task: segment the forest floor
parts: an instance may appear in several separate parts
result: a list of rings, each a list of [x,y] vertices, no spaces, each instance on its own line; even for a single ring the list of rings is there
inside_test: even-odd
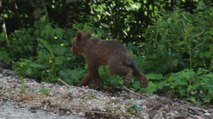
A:
[[[142,97],[128,91],[124,91],[113,93],[106,92],[93,90],[86,87],[79,87],[46,83],[45,82],[39,83],[32,79],[24,78],[21,84],[21,80],[16,76],[13,71],[10,70],[0,69],[0,119],[165,119],[213,119],[213,106],[198,106],[176,99],[170,99],[165,97],[154,95],[144,96]]]

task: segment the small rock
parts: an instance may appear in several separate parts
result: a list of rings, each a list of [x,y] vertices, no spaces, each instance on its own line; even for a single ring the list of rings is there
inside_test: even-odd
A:
[[[197,115],[193,117],[196,119],[204,119],[200,116]]]
[[[4,77],[3,76],[3,74],[0,74],[0,78]]]
[[[206,112],[205,114],[204,112],[204,116],[211,118],[213,118],[213,115],[210,113]]]

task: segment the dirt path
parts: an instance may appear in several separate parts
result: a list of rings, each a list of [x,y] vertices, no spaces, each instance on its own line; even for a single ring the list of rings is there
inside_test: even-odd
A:
[[[171,100],[167,98],[154,95],[143,98],[141,98],[125,91],[117,94],[112,95],[108,93],[106,93],[83,87],[63,86],[45,83],[38,83],[34,80],[30,79],[24,79],[25,83],[20,84],[20,80],[12,71],[8,70],[1,70],[0,73],[0,119],[66,119],[70,118],[75,119],[96,119],[98,118],[107,119],[162,119],[166,118],[169,119],[213,119],[213,109],[209,108],[205,109],[201,107],[197,107],[186,102],[177,100]]]
[[[86,118],[81,118],[71,114],[67,115],[61,115],[57,113],[51,112],[47,112],[43,110],[37,109],[36,111],[34,110],[29,110],[29,109],[22,106],[17,102],[16,102],[9,100],[1,100],[0,103],[0,119],[84,119]]]

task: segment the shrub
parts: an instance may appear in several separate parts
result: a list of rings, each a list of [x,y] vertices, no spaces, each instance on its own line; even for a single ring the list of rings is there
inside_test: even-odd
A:
[[[163,76],[160,74],[153,74],[155,73],[147,74],[147,76],[150,81],[150,85],[145,89],[141,89],[141,91],[146,92],[151,94],[154,93],[163,94],[169,97],[173,97],[185,99],[188,101],[195,103],[212,103],[213,101],[213,77],[213,73],[208,71],[208,70],[199,68],[201,69],[196,70],[198,71],[194,71],[189,69],[185,69],[181,71],[174,73],[170,73],[165,76]]]
[[[213,24],[211,23],[213,18],[213,8],[205,6],[198,6],[198,9],[196,9],[194,15],[187,12],[177,9],[175,11],[171,12],[166,11],[162,11],[162,15],[161,15],[155,20],[153,25],[148,27],[145,34],[146,40],[145,46],[144,48],[146,55],[144,62],[144,67],[149,71],[153,71],[159,73],[167,73],[173,71],[177,71],[182,70],[186,68],[192,69],[205,68],[209,70],[213,70],[213,39],[212,41],[213,33]]]
[[[64,30],[55,26],[51,23],[47,22],[44,17],[37,22],[35,22],[33,31],[35,32],[28,37],[32,37],[35,40],[36,44],[36,49],[33,50],[37,53],[35,55],[31,55],[29,58],[23,57],[19,55],[19,60],[15,63],[14,67],[13,67],[17,74],[20,75],[25,75],[34,78],[46,81],[52,82],[56,82],[60,75],[59,74],[60,71],[66,69],[70,68],[72,69],[77,66],[78,66],[78,63],[73,62],[76,58],[72,56],[69,49],[70,49],[70,37],[74,35],[74,32],[69,30]],[[14,49],[18,49],[23,46],[21,45],[13,45],[16,46]],[[25,37],[23,36],[15,36],[18,38]],[[20,32],[22,32],[22,29],[20,29]],[[27,50],[21,50],[23,51],[21,52],[25,51]],[[25,34],[28,35],[30,34]]]

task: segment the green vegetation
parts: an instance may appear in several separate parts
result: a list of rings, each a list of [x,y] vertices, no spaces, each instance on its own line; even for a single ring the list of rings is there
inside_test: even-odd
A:
[[[24,78],[22,77],[20,77],[21,87],[21,93],[24,93],[22,94],[26,93],[26,86],[24,85],[26,85],[25,82]]]
[[[41,93],[45,95],[49,95],[49,89],[45,88],[41,88],[40,91]]]
[[[59,78],[72,85],[78,85],[87,70],[83,57],[75,57],[70,52],[71,41],[75,35],[77,30],[90,31],[98,38],[116,39],[122,42],[131,52],[135,60],[141,71],[145,73],[149,80],[149,86],[145,89],[141,88],[137,80],[135,80],[130,84],[129,88],[137,92],[145,92],[149,94],[163,94],[169,97],[177,97],[194,103],[205,104],[213,104],[213,9],[211,2],[207,0],[204,4],[198,0],[194,0],[190,5],[187,1],[179,0],[175,3],[146,1],[135,0],[119,1],[110,0],[106,1],[102,0],[97,1],[93,0],[91,2],[75,1],[69,4],[61,1],[55,1],[53,0],[45,1],[49,4],[38,4],[45,9],[39,10],[45,14],[40,16],[37,20],[35,14],[28,11],[31,8],[25,7],[29,4],[33,4],[24,0],[20,2],[3,1],[3,6],[5,5],[2,12],[1,17],[6,27],[0,28],[0,61],[11,65],[13,70],[21,77],[25,76],[48,82],[56,83]],[[107,69],[103,66],[99,70],[102,80],[102,87],[122,88],[123,84],[122,77],[111,75]],[[21,89],[24,94],[25,91],[25,82],[21,78]],[[134,105],[128,109],[134,112],[141,108]],[[14,3],[20,7],[18,11],[13,9]],[[41,89],[42,93],[48,95],[49,91],[45,89]],[[33,18],[34,22],[30,22]],[[16,22],[16,25],[11,24]]]

